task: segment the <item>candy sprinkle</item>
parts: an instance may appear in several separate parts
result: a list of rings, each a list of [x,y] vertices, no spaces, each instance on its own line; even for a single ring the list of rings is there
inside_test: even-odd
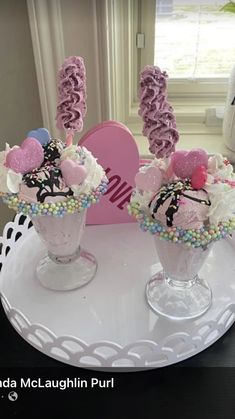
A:
[[[10,209],[12,209],[18,213],[23,213],[24,215],[28,215],[32,217],[41,215],[42,216],[46,215],[58,217],[63,217],[67,213],[72,214],[76,212],[81,212],[85,209],[89,208],[91,205],[99,202],[101,196],[107,191],[108,185],[108,181],[106,177],[101,181],[99,186],[95,189],[88,195],[86,194],[82,194],[76,197],[67,197],[67,199],[63,201],[56,202],[50,203],[29,203],[19,199],[17,194],[6,194],[2,195],[2,199],[5,204],[7,204]]]
[[[220,222],[217,226],[211,225],[201,228],[200,230],[192,229],[185,230],[179,227],[170,227],[164,226],[155,220],[149,215],[144,212],[140,207],[139,203],[133,202],[128,205],[128,210],[129,214],[135,217],[139,223],[140,227],[143,231],[148,231],[152,234],[157,236],[161,239],[174,242],[181,243],[185,243],[189,247],[197,248],[202,247],[204,248],[211,243],[219,240],[227,236],[231,235],[235,228],[235,218],[224,222]]]

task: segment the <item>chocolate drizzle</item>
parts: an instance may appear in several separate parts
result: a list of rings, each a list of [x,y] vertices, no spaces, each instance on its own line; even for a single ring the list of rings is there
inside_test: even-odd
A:
[[[60,187],[62,178],[61,169],[51,166],[47,166],[39,170],[36,170],[30,173],[23,176],[23,181],[27,187],[32,188],[38,188],[36,195],[38,202],[43,203],[47,197],[53,197],[60,196],[65,197],[72,196],[73,192],[70,188],[66,188],[66,190],[60,190]]]
[[[152,217],[154,218],[154,214],[156,214],[158,210],[165,202],[169,198],[171,198],[170,204],[167,209],[165,213],[166,217],[166,222],[168,227],[172,227],[173,225],[174,216],[177,212],[179,208],[180,203],[180,199],[182,196],[189,199],[197,202],[204,205],[210,206],[211,204],[210,199],[206,200],[193,197],[183,192],[188,191],[196,191],[196,189],[192,188],[190,180],[186,179],[185,181],[180,181],[163,186],[160,190],[159,196],[154,205],[152,213]],[[148,206],[150,207],[152,203],[156,196],[156,194]],[[206,192],[203,188],[202,191]]]
[[[61,154],[63,150],[63,143],[62,141],[57,139],[52,139],[48,144],[43,147],[44,149],[44,159],[43,166],[48,164],[51,165],[56,165],[58,159],[60,159]]]

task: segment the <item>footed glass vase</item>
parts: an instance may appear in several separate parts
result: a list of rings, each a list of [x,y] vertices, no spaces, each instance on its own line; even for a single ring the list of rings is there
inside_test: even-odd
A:
[[[35,216],[31,218],[36,231],[46,247],[47,253],[39,262],[36,268],[36,275],[42,285],[47,288],[54,290],[62,291],[75,289],[86,284],[95,276],[97,269],[97,262],[94,256],[81,248],[80,244],[85,225],[86,215],[86,210],[79,213],[67,214],[60,218],[52,216]]]
[[[147,300],[152,309],[156,312],[171,319],[180,320],[184,320],[194,318],[200,316],[208,310],[212,301],[212,292],[207,282],[197,275],[211,250],[212,244],[204,248],[196,248],[188,247],[182,243],[175,243],[160,239],[156,237],[154,238],[157,251],[162,267],[148,282],[146,288],[146,292]]]

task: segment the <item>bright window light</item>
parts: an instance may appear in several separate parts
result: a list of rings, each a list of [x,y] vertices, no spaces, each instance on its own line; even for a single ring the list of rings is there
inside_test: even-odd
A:
[[[184,0],[157,0],[155,34],[154,64],[167,71],[171,78],[197,79],[198,78],[223,78],[228,77],[235,62],[235,14],[221,11],[220,8],[229,1],[201,0],[190,1]]]

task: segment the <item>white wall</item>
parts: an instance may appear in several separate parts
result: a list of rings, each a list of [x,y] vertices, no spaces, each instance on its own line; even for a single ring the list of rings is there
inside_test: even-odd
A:
[[[87,74],[87,114],[85,118],[83,132],[76,135],[77,140],[87,131],[103,119],[107,119],[104,112],[101,108],[104,104],[104,85],[102,88],[101,82],[107,84],[105,79],[99,70],[102,66],[99,60],[102,55],[98,45],[97,34],[99,30],[97,16],[104,0],[28,0],[30,19],[29,23],[26,0],[0,0],[0,54],[2,64],[0,68],[0,109],[2,122],[0,126],[0,146],[3,150],[5,139],[12,145],[21,142],[28,130],[38,127],[43,126],[37,82],[41,87],[41,103],[45,103],[43,113],[47,109],[50,113],[49,118],[45,117],[46,128],[53,130],[55,126],[57,77],[58,70],[64,58],[73,55],[79,55],[84,58]],[[13,214],[0,203],[0,229]],[[34,56],[39,67],[35,71]],[[58,29],[61,38],[56,38]],[[61,13],[57,15],[57,5]],[[57,22],[61,15],[61,23]],[[34,49],[33,55],[32,38]]]
[[[39,96],[35,70],[31,38],[29,26],[26,1],[24,0],[0,0],[0,105],[0,150],[4,149],[6,140],[11,145],[19,143],[24,139],[27,132],[32,129],[42,126],[42,120],[39,100]],[[7,207],[0,202],[0,232],[6,222],[11,219],[14,213],[9,211]]]
[[[41,86],[40,95],[44,124],[49,127],[54,136],[64,136],[64,132],[58,132],[55,122],[56,108],[58,95],[57,91],[58,77],[58,72],[65,58],[72,55],[78,55],[84,58],[87,74],[87,91],[88,95],[87,104],[88,109],[87,114],[84,120],[84,128],[83,132],[76,135],[77,140],[90,128],[105,118],[105,112],[101,113],[101,108],[105,106],[104,95],[104,89],[101,85],[102,81],[101,72],[103,77],[104,70],[100,70],[101,55],[101,50],[105,50],[103,43],[98,48],[98,33],[100,29],[100,19],[98,19],[98,14],[103,8],[105,4],[104,0],[28,0],[28,6],[35,60],[37,67],[37,74],[39,86]]]

